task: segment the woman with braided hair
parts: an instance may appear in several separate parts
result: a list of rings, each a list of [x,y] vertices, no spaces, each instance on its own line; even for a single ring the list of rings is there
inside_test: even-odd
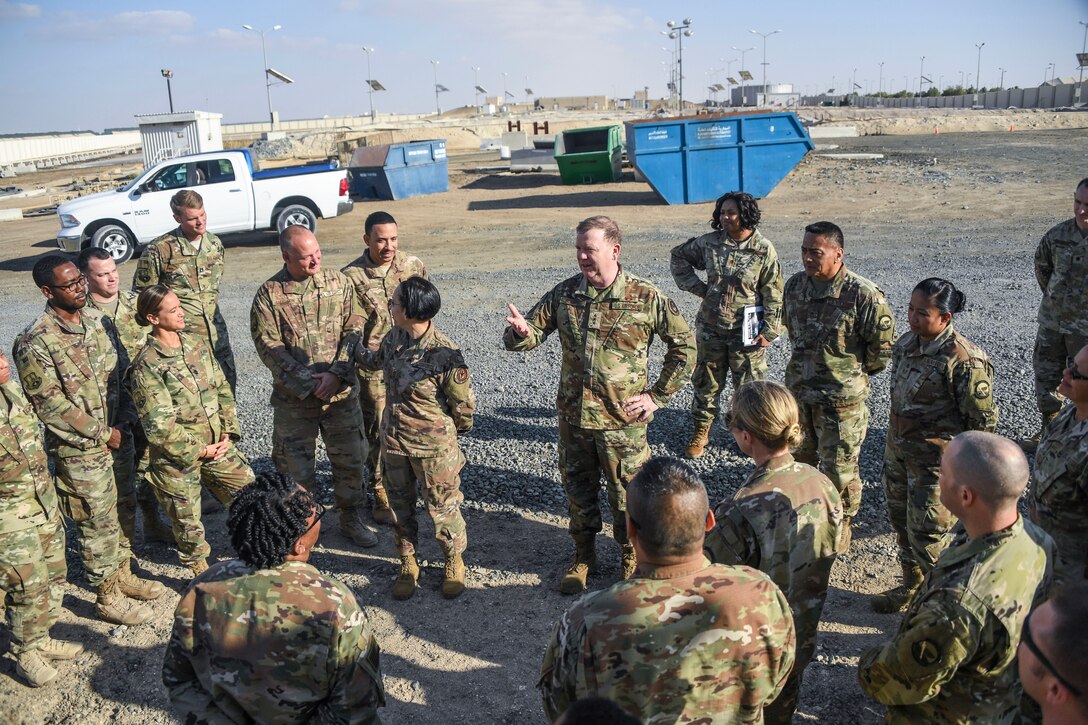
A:
[[[361,605],[347,586],[322,574],[307,561],[319,536],[324,508],[310,493],[284,475],[264,474],[239,492],[230,509],[227,528],[238,559],[217,563],[192,581],[181,597],[163,667],[163,680],[176,713],[184,721],[284,722],[379,722],[376,708],[384,704],[378,647]]]

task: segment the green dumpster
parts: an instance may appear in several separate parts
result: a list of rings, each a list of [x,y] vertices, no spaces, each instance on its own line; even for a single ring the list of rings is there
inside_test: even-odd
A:
[[[622,174],[622,135],[620,126],[614,125],[562,131],[556,138],[555,147],[555,157],[563,183],[569,185],[619,181]]]

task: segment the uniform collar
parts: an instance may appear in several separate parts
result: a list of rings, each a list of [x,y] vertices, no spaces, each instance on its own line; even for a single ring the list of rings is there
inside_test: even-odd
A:
[[[602,301],[621,299],[627,282],[627,277],[621,265],[619,271],[613,283],[607,288],[601,291],[600,296],[594,299],[599,302]],[[583,296],[589,297],[589,285],[584,275],[582,275],[577,289],[577,293]]]
[[[660,580],[680,578],[694,574],[711,566],[712,562],[703,555],[701,560],[691,563],[662,566],[656,566],[639,564],[632,578],[640,578]]]
[[[81,335],[85,335],[88,329],[88,319],[81,309],[80,314],[80,327],[74,327],[58,315],[53,307],[47,303],[46,306],[46,312],[52,319],[64,332]]]
[[[761,235],[758,229],[753,229],[751,235],[743,241],[734,240],[723,230],[718,232],[717,237],[718,243],[724,246],[728,246],[734,248],[749,248],[754,246],[757,240],[761,239]]]
[[[951,321],[942,332],[932,340],[927,343],[915,335],[917,343],[918,352],[923,355],[930,356],[935,356],[952,336],[954,331]]]
[[[280,282],[285,293],[302,295],[308,292],[312,286],[318,289],[325,287],[325,270],[322,268],[317,274],[302,281],[297,281],[291,276],[285,264],[280,273]]]
[[[205,247],[208,243],[208,231],[205,232],[200,241],[200,248],[194,247],[194,243],[186,237],[179,226],[173,232],[174,237],[180,252],[185,256],[197,256]]]
[[[833,278],[826,283],[822,283],[815,281],[811,278],[806,276],[806,280],[812,291],[812,299],[827,298],[838,298],[840,295],[845,282],[848,271],[844,262]],[[817,292],[819,286],[824,288],[822,292]]]
[[[161,357],[176,357],[184,354],[186,340],[183,332],[180,335],[181,346],[176,348],[170,347],[165,345],[152,334],[147,334],[147,342]]]
[[[953,544],[941,555],[937,563],[937,568],[950,568],[963,562],[974,558],[986,551],[995,548],[1024,530],[1023,517],[1018,515],[1016,522],[1007,528],[987,534],[972,540],[967,540],[966,532],[963,528],[962,523],[957,525],[957,530]]]
[[[788,451],[784,453],[773,457],[766,462],[762,467],[764,470],[771,471],[779,470],[795,464],[795,460],[791,453]]]

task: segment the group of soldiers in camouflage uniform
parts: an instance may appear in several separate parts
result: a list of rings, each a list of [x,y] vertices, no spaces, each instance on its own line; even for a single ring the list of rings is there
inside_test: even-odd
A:
[[[867,431],[869,377],[892,363],[892,404],[883,478],[905,582],[872,600],[878,611],[907,611],[893,641],[864,654],[858,671],[864,691],[889,707],[889,719],[956,719],[977,712],[996,722],[1011,722],[1019,707],[1019,684],[1011,666],[1028,612],[1045,598],[1054,568],[1067,585],[1085,576],[1088,373],[1084,289],[1088,260],[1088,178],[1075,189],[1075,218],[1048,232],[1035,258],[1042,296],[1035,383],[1044,420],[1029,499],[1030,522],[1015,512],[1030,475],[1024,454],[996,435],[990,360],[950,324],[965,300],[950,282],[931,277],[913,291],[908,312],[911,330],[896,342],[892,311],[878,287],[846,268],[843,232],[829,221],[808,225],[802,243],[803,270],[784,283],[775,248],[756,228],[761,217],[755,199],[737,191],[717,200],[710,233],[674,248],[670,267],[678,286],[703,298],[694,334],[674,302],[651,283],[622,269],[620,228],[608,217],[590,217],[575,230],[579,274],[557,285],[524,316],[510,303],[504,342],[509,351],[529,351],[557,330],[563,354],[558,395],[560,473],[569,503],[574,560],[559,584],[565,594],[581,592],[597,567],[596,536],[603,528],[598,493],[602,473],[621,559],[621,583],[583,597],[559,620],[539,680],[550,718],[582,696],[603,694],[644,719],[742,718],[787,723],[795,709],[804,667],[811,658],[833,560],[848,548],[861,494],[858,455]],[[251,333],[261,361],[273,372],[273,463],[291,479],[258,485],[234,442],[239,433],[233,398],[235,367],[218,301],[224,248],[209,231],[199,194],[184,190],[171,203],[179,228],[155,241],[137,267],[133,296],[106,292],[103,309],[91,309],[87,269],[103,261],[47,257],[34,269],[47,311],[16,340],[13,358],[57,469],[54,489],[27,400],[0,367],[7,418],[0,444],[17,454],[5,465],[0,552],[19,673],[34,685],[57,677],[48,660],[77,657],[82,646],[49,639],[63,568],[62,513],[76,523],[87,578],[98,591],[97,614],[108,621],[143,623],[163,587],[135,576],[131,567],[136,507],[143,511],[145,536],[159,524],[156,499],[170,520],[180,555],[196,577],[188,597],[213,581],[243,581],[262,560],[288,581],[291,558],[307,556],[325,509],[309,498],[280,554],[211,567],[199,519],[201,481],[231,508],[232,542],[247,547],[233,506],[245,496],[298,500],[315,489],[315,443],[320,434],[328,452],[341,531],[359,546],[374,546],[378,536],[359,517],[366,500],[364,460],[375,490],[372,519],[393,524],[402,564],[393,595],[407,599],[417,587],[415,507],[418,481],[446,561],[443,596],[456,597],[465,587],[458,436],[470,429],[475,402],[464,357],[430,322],[441,304],[421,262],[398,251],[396,221],[380,211],[366,220],[366,253],[339,273],[321,268],[321,249],[311,231],[295,226],[280,234],[284,268],[261,287],[252,305]],[[699,477],[678,460],[651,459],[645,431],[655,412],[691,378],[694,391],[689,459],[704,454],[729,370],[735,390],[727,422],[739,445],[758,465],[734,498],[711,510]],[[792,345],[784,386],[766,381],[766,352],[785,327]],[[192,660],[194,625],[183,600],[171,649]],[[648,350],[655,334],[667,345],[660,376],[648,383]],[[1073,403],[1048,418],[1055,389]],[[1070,356],[1055,384],[1055,350]],[[230,450],[232,475],[215,473]],[[152,326],[151,335],[133,331],[130,323]],[[155,497],[141,496],[143,475]]]

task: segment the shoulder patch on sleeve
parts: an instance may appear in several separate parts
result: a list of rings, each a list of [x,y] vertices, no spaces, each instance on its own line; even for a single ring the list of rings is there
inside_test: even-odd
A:
[[[933,641],[929,639],[922,639],[913,643],[911,647],[911,652],[916,662],[924,667],[929,667],[937,663],[941,658],[941,652],[939,646]]]
[[[886,331],[892,328],[892,319],[890,315],[885,314],[880,317],[878,321],[878,328],[882,331]]]
[[[22,380],[24,389],[28,392],[35,392],[40,388],[43,382],[42,378],[36,373],[32,372],[28,372],[26,376]]]
[[[668,308],[670,313],[679,317],[681,314],[679,309],[675,302],[671,299],[668,299]]]
[[[457,367],[453,373],[453,379],[456,384],[465,384],[469,378],[469,373],[467,367]]]
[[[991,394],[991,386],[987,381],[983,380],[976,382],[973,393],[975,398],[980,399],[980,400],[989,398]]]

